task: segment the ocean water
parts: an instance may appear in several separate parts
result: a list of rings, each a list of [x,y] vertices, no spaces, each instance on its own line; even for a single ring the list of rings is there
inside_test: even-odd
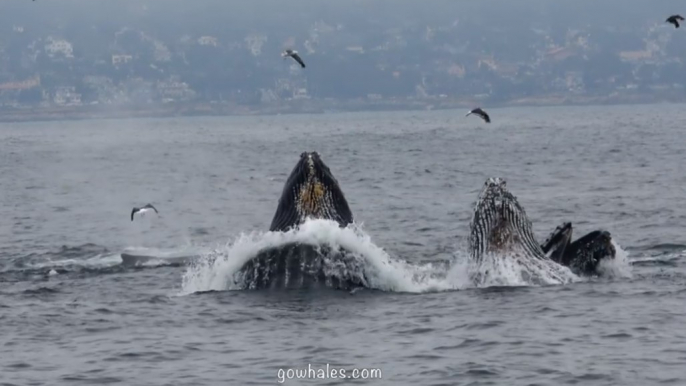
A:
[[[686,143],[683,139],[686,105],[511,108],[489,110],[494,123],[486,124],[460,110],[446,111],[80,121],[0,124],[0,385],[64,385],[85,384],[162,385],[368,384],[372,385],[682,385],[686,383],[686,298],[685,171]],[[468,227],[475,198],[487,177],[503,177],[524,206],[540,241],[565,220],[574,222],[574,238],[596,229],[610,230],[620,253],[602,278],[576,278],[567,284],[529,285],[504,265],[494,284],[475,288],[465,276]],[[260,248],[291,241],[341,245],[358,252],[376,272],[375,288],[349,292],[328,290],[236,291],[228,284],[233,271]],[[303,151],[318,151],[340,183],[356,219],[356,227],[343,230],[324,221],[312,221],[290,234],[271,234],[267,231],[285,180]],[[130,220],[131,207],[153,203],[161,213]],[[350,375],[357,369],[380,369],[356,374],[375,379],[334,379],[332,368]],[[122,264],[121,252],[155,257],[135,264]],[[315,379],[297,379],[296,369]]]

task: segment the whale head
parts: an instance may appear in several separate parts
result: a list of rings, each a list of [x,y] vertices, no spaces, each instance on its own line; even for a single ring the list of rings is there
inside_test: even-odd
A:
[[[270,231],[285,231],[301,224],[308,218],[335,220],[343,227],[353,222],[353,215],[338,182],[317,152],[303,152],[286,182],[275,214],[270,227]]]
[[[470,227],[469,244],[473,259],[480,260],[486,253],[504,253],[511,252],[516,248],[523,248],[525,254],[540,257],[543,253],[536,243],[532,231],[532,226],[523,208],[518,202],[516,197],[510,193],[506,186],[506,181],[501,178],[489,178],[485,183],[478,197]]]

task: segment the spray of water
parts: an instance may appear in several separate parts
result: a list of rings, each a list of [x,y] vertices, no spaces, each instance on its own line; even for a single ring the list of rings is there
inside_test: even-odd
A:
[[[468,274],[476,287],[507,286],[552,285],[568,284],[580,280],[569,268],[560,265],[550,260],[546,260],[528,256],[525,250],[514,250],[504,254],[500,253],[496,254],[491,253],[485,254],[480,264],[474,263],[468,265]]]
[[[598,271],[603,277],[616,278],[632,278],[631,265],[629,258],[629,253],[622,249],[618,243],[612,238],[612,243],[616,251],[615,259],[605,259],[601,260],[598,266]]]
[[[512,256],[488,256],[477,266],[469,258],[469,254],[463,251],[456,253],[454,262],[448,270],[441,264],[415,264],[394,258],[372,242],[370,237],[358,225],[340,229],[337,223],[327,220],[316,219],[307,221],[297,229],[286,232],[255,232],[238,236],[234,241],[205,255],[190,265],[183,277],[181,295],[196,292],[230,290],[239,288],[234,281],[237,273],[244,264],[263,250],[296,243],[327,247],[334,250],[340,247],[362,259],[370,287],[385,291],[417,293],[463,289],[473,287],[564,284],[580,280],[567,268],[549,261],[534,259],[524,259],[514,252]]]
[[[381,248],[372,243],[371,238],[358,226],[340,228],[336,222],[319,219],[313,219],[307,221],[297,229],[286,232],[256,232],[248,234],[242,234],[233,242],[224,247],[215,250],[189,266],[183,278],[182,294],[202,291],[236,289],[233,281],[235,273],[250,259],[265,249],[296,243],[327,247],[334,250],[340,248],[364,260],[370,287],[384,291],[407,292],[420,292],[444,290],[451,288],[443,278],[436,277],[434,267],[430,265],[414,266],[402,261],[392,258]]]

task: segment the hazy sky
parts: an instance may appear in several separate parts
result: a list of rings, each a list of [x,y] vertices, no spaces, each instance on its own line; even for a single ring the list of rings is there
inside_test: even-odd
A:
[[[645,20],[662,20],[674,13],[686,13],[686,3],[678,0],[647,1],[643,0],[420,0],[196,0],[38,0],[1,0],[0,5],[0,18],[6,23],[28,21],[34,17],[51,19],[66,18],[73,21],[88,22],[103,22],[114,19],[121,21],[149,17],[153,15],[175,18],[179,20],[197,19],[212,23],[231,22],[249,25],[262,25],[271,21],[284,21],[288,18],[304,19],[360,16],[384,18],[395,18],[427,22],[466,17],[478,17],[491,25],[513,20],[548,18],[552,21],[564,22],[566,18],[575,19],[587,18],[591,22],[599,22],[603,17],[611,24],[622,23],[630,25]]]

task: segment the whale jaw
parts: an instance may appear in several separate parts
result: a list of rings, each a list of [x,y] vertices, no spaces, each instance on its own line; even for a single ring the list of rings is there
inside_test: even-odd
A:
[[[500,254],[514,252],[520,253],[538,258],[544,258],[544,253],[536,243],[532,231],[532,226],[524,210],[513,195],[506,189],[506,181],[500,178],[488,178],[478,198],[470,226],[470,236],[469,241],[472,258],[477,261],[481,260],[485,254]]]
[[[297,243],[292,243],[281,246],[264,250],[245,264],[234,278],[234,285],[241,289],[259,290],[270,289],[305,289],[328,288],[342,290],[350,290],[369,287],[363,260],[341,248],[335,249],[328,246],[319,246]]]
[[[270,231],[286,231],[301,224],[308,218],[321,219],[326,219],[338,222],[343,227],[353,222],[353,215],[338,182],[317,152],[302,152],[300,159],[291,173],[285,185],[275,214],[270,227]]]

